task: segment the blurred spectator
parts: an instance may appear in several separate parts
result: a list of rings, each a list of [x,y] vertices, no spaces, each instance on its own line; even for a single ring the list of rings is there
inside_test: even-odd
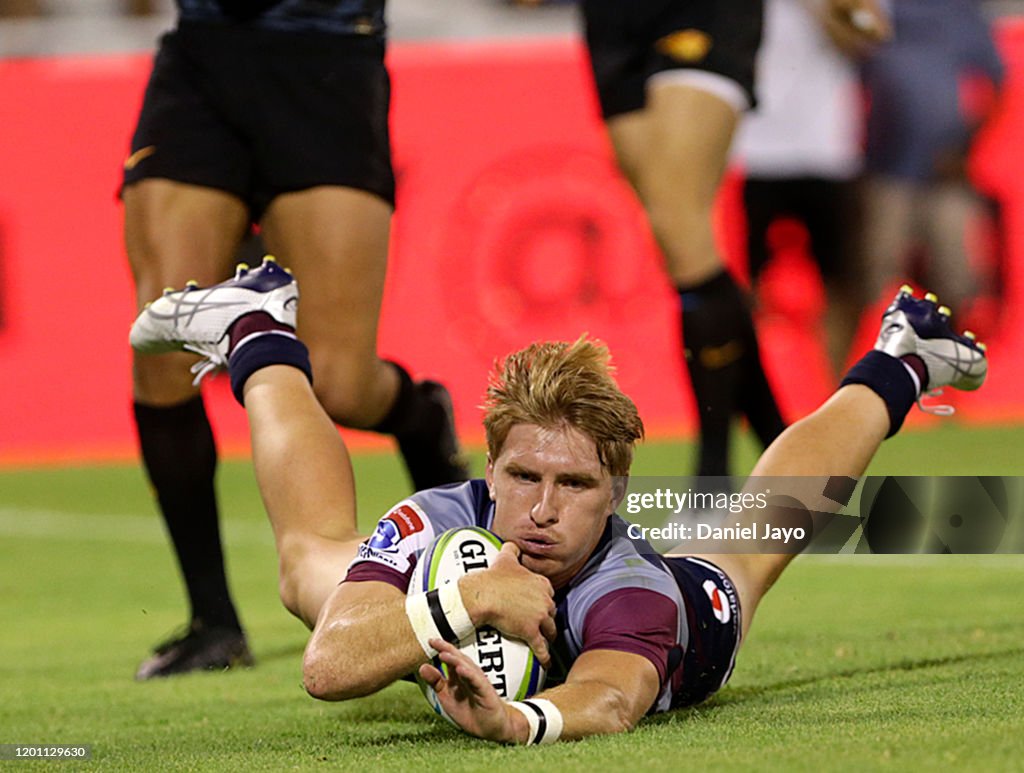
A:
[[[938,294],[942,303],[961,310],[977,294],[978,282],[967,256],[966,240],[972,224],[984,213],[984,205],[967,178],[966,163],[974,135],[992,111],[995,95],[1003,79],[1003,67],[977,0],[900,0],[891,4],[895,38],[868,57],[863,72],[870,103],[867,127],[865,206],[865,254],[869,270],[869,288],[876,299],[896,276],[909,276]],[[920,270],[910,262],[916,246],[924,268]]]
[[[862,167],[861,131],[863,108],[855,61],[829,35],[825,0],[767,0],[763,42],[758,55],[758,106],[740,124],[735,150],[745,170],[744,199],[751,278],[755,285],[765,265],[773,258],[777,241],[769,236],[780,219],[795,218],[806,228],[810,251],[819,268],[827,296],[825,327],[828,353],[835,372],[841,372],[864,303],[862,273],[858,268],[856,184]]]

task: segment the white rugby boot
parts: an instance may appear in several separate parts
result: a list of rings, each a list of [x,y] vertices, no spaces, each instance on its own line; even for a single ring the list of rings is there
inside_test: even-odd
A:
[[[206,375],[228,364],[229,328],[239,317],[262,310],[278,322],[295,328],[299,294],[297,283],[288,270],[279,266],[273,257],[267,255],[259,267],[250,270],[246,264],[239,264],[232,279],[207,288],[201,288],[192,281],[182,290],[166,289],[161,297],[146,306],[134,322],[130,334],[130,343],[135,350],[144,354],[157,354],[178,351],[191,351],[204,357],[192,369],[196,385]]]
[[[927,383],[922,385],[922,392],[934,395],[946,386],[965,391],[977,390],[982,384],[987,374],[988,364],[985,344],[976,341],[973,333],[966,331],[961,335],[956,334],[950,325],[951,310],[946,306],[937,306],[937,297],[930,292],[920,299],[914,296],[911,287],[904,285],[883,315],[881,329],[874,348],[899,359],[913,354],[921,359],[927,372]],[[926,406],[918,399],[919,406],[928,412],[946,414],[953,412],[948,406]]]

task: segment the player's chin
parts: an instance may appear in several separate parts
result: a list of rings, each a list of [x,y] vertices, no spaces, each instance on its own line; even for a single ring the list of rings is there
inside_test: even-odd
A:
[[[548,552],[542,553],[531,552],[525,549],[521,549],[520,561],[523,566],[533,572],[545,576],[549,576],[558,573],[559,569],[563,566],[563,561],[558,557]]]

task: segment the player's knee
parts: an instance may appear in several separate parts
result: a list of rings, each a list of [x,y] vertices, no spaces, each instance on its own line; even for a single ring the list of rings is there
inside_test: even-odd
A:
[[[197,393],[188,366],[196,359],[192,355],[174,353],[159,355],[136,355],[133,364],[133,387],[134,399],[142,404],[154,406],[168,406],[180,404],[194,397]]]
[[[373,412],[369,408],[376,390],[373,389],[374,367],[378,364],[375,357],[361,357],[349,352],[333,348],[310,345],[310,356],[314,374],[313,387],[318,400],[332,419],[343,426],[364,427],[371,423],[366,415]]]

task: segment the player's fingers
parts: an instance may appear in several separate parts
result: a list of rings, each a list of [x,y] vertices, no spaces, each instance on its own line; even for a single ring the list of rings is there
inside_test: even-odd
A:
[[[468,664],[464,663],[460,663],[454,668],[464,689],[475,697],[481,697],[486,694],[486,690],[489,686],[485,676],[480,670],[472,667]]]
[[[547,668],[550,664],[550,657],[548,644],[546,639],[539,635],[531,638],[528,644],[541,665]]]
[[[554,589],[549,579],[540,575],[536,575],[541,579],[542,583],[545,593],[549,596],[553,598],[554,596]]]
[[[437,692],[443,689],[445,680],[444,676],[440,670],[430,664],[422,664],[419,669],[419,675],[429,686]]]
[[[500,553],[509,554],[517,561],[518,561],[521,554],[520,548],[512,541],[507,541],[502,545]]]
[[[458,648],[443,639],[437,638],[432,638],[428,640],[428,644],[440,653],[450,652],[451,653],[459,653]]]
[[[557,634],[557,627],[553,618],[551,617],[545,617],[540,624],[541,632],[547,640],[554,640]]]

